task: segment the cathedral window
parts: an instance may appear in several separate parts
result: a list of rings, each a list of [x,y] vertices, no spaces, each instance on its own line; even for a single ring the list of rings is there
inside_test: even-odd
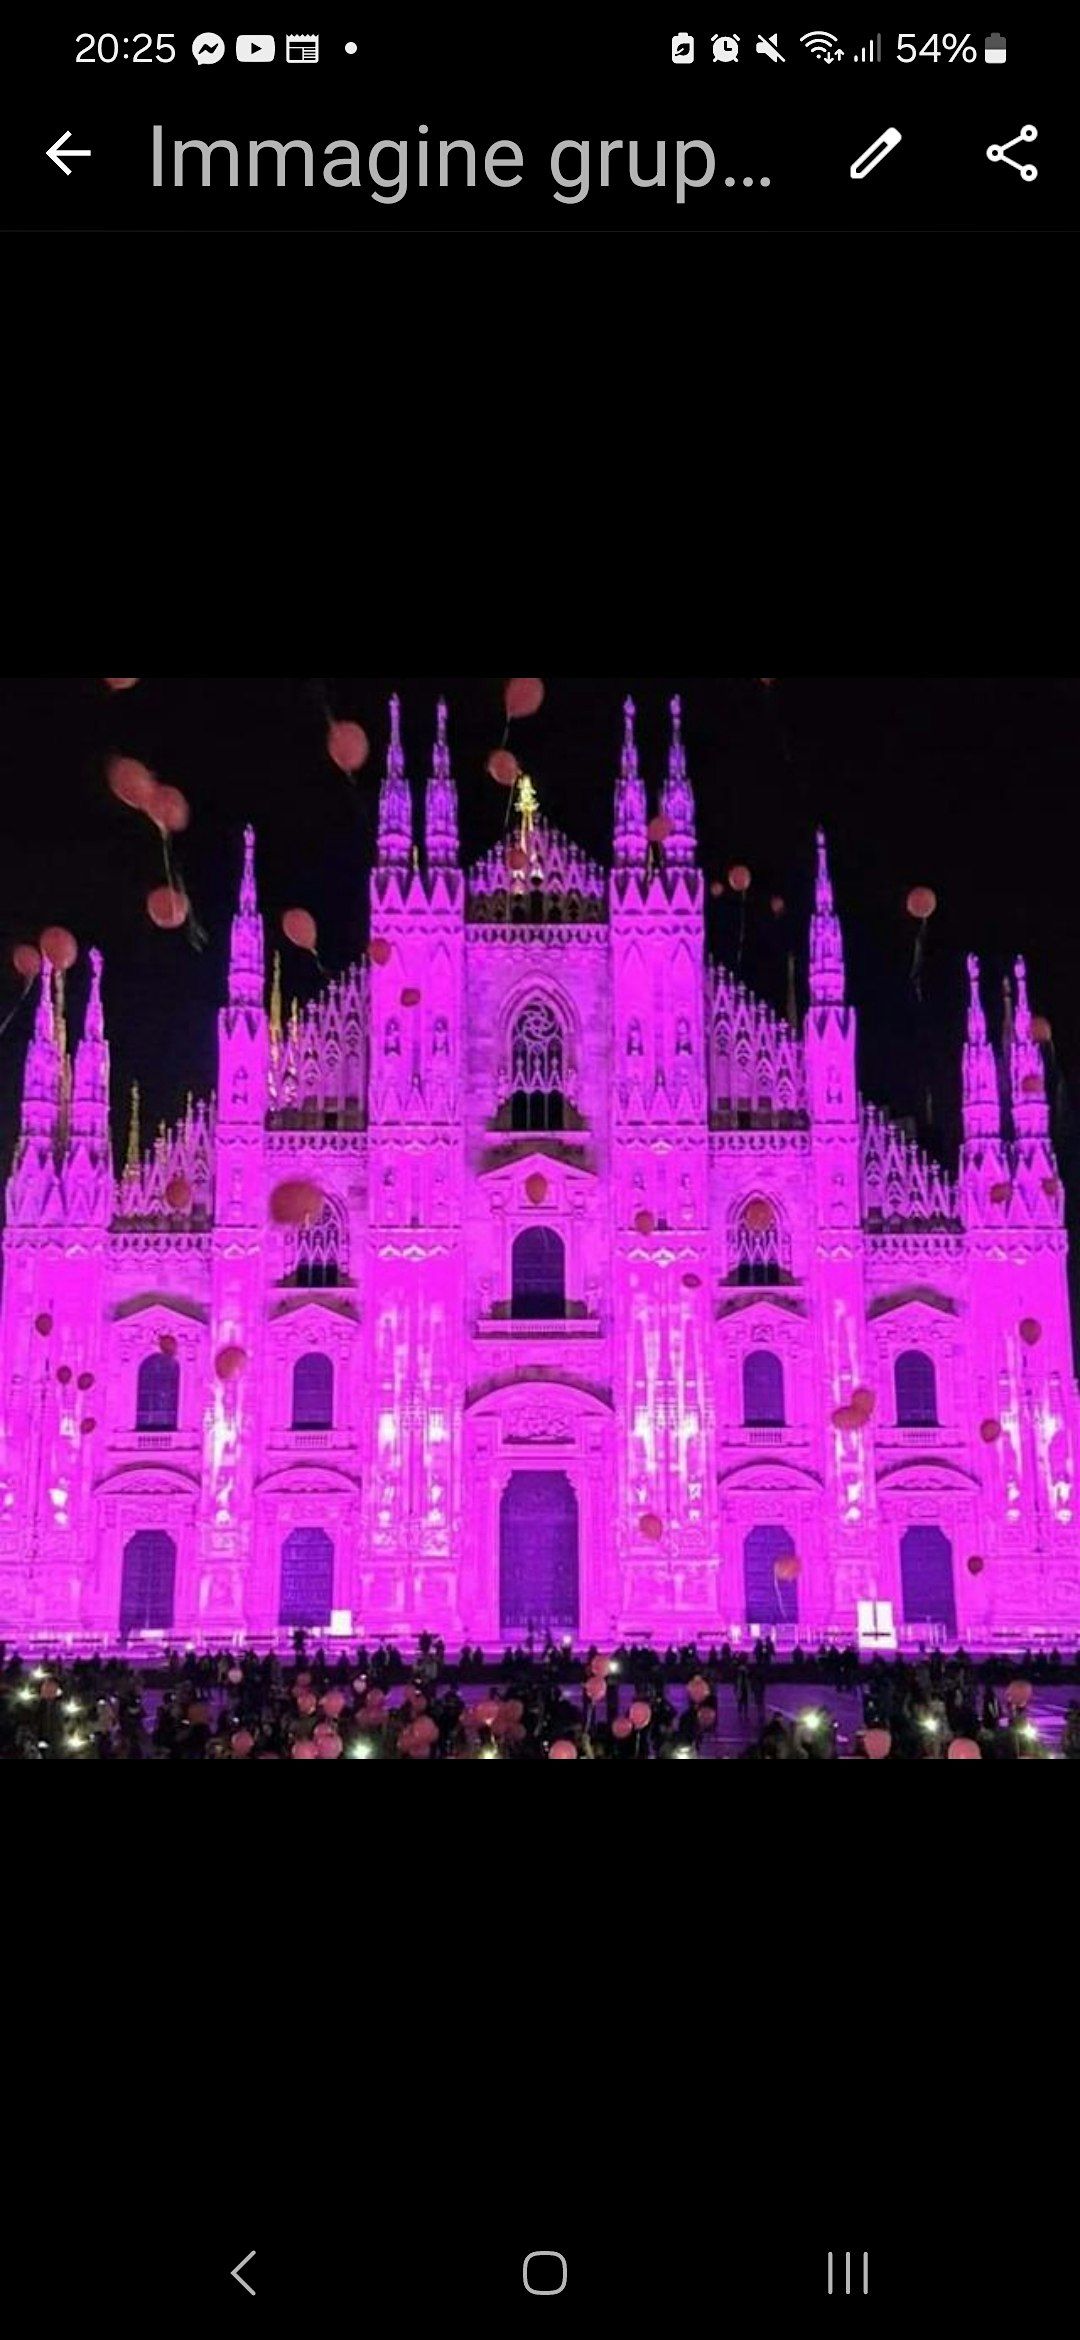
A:
[[[938,1421],[935,1367],[932,1358],[923,1351],[912,1349],[899,1353],[895,1362],[894,1375],[897,1425],[907,1427],[934,1427]]]
[[[733,1223],[729,1240],[729,1271],[740,1285],[775,1285],[790,1271],[789,1245],[782,1233],[779,1215],[774,1205],[761,1196],[747,1201],[740,1209]]]
[[[140,1431],[176,1431],[178,1418],[180,1368],[176,1358],[157,1351],[144,1358],[138,1370],[136,1428]]]
[[[744,1425],[754,1427],[782,1427],[785,1421],[783,1368],[780,1358],[769,1350],[755,1349],[748,1352],[743,1361],[742,1374]]]
[[[566,1054],[566,1040],[562,1024],[548,999],[538,998],[527,1002],[516,1016],[511,1035],[511,1127],[515,1130],[561,1130],[564,1126]]]
[[[565,1282],[565,1249],[561,1238],[552,1228],[530,1227],[518,1234],[512,1248],[512,1317],[519,1319],[562,1319],[566,1313]]]
[[[293,1372],[293,1398],[292,1427],[296,1430],[330,1430],[333,1426],[334,1371],[331,1359],[321,1352],[308,1352],[297,1359]]]
[[[319,1218],[287,1231],[285,1250],[285,1276],[299,1287],[335,1288],[347,1275],[347,1233],[343,1210],[336,1200],[326,1197]]]

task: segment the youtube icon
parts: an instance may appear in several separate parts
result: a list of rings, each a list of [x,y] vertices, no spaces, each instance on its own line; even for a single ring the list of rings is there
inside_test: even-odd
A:
[[[239,62],[272,62],[275,55],[275,35],[238,35],[236,42],[236,57]]]

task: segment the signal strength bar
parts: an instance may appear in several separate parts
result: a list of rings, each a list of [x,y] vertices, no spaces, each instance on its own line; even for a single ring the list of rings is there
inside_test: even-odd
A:
[[[879,34],[859,50],[853,52],[853,62],[882,62],[881,35]]]

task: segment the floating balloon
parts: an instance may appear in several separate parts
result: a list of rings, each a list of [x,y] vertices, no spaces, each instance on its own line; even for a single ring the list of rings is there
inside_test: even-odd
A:
[[[866,1755],[872,1760],[882,1760],[890,1754],[892,1742],[890,1732],[882,1727],[864,1730],[862,1737]]]
[[[632,1703],[629,1712],[629,1718],[634,1730],[639,1731],[647,1728],[652,1718],[652,1710],[649,1704],[643,1700],[637,1700]]]
[[[152,771],[142,761],[126,756],[110,756],[106,763],[106,777],[109,788],[119,801],[132,809],[148,812],[159,785]]]
[[[323,1196],[319,1187],[311,1180],[293,1179],[280,1182],[271,1192],[269,1202],[271,1219],[278,1225],[307,1225],[320,1216],[323,1205]]]
[[[562,1739],[553,1743],[549,1750],[549,1759],[556,1760],[577,1760],[577,1750],[572,1741]]]
[[[151,921],[160,929],[173,930],[184,927],[189,915],[189,904],[186,897],[178,888],[168,885],[162,885],[151,890],[147,897],[146,907]]]
[[[784,898],[778,894],[774,894],[770,900],[770,911],[776,918],[785,915],[786,905]]]
[[[1032,1317],[1025,1317],[1020,1323],[1018,1329],[1021,1340],[1028,1346],[1034,1346],[1039,1342],[1042,1336],[1042,1327],[1040,1321]]]
[[[379,968],[388,964],[392,955],[392,945],[383,937],[373,937],[368,944],[368,955],[372,963]]]
[[[639,1522],[639,1530],[643,1539],[654,1542],[659,1542],[663,1535],[663,1521],[654,1513],[648,1512],[641,1515]]]
[[[1032,1695],[1032,1685],[1024,1680],[1015,1680],[1008,1685],[1005,1694],[1007,1703],[1012,1706],[1024,1709],[1029,1705]]]
[[[700,1289],[702,1281],[701,1276],[692,1271],[685,1271],[682,1276],[681,1281],[684,1288],[692,1291]]]
[[[105,687],[112,691],[124,691],[135,687],[140,678],[103,678]]]
[[[602,1675],[597,1673],[589,1675],[584,1686],[584,1697],[591,1703],[596,1703],[603,1697],[605,1690],[605,1681]]]
[[[748,891],[752,881],[750,869],[746,865],[736,864],[731,867],[728,872],[728,883],[732,891],[739,895]]]
[[[231,1667],[228,1671],[227,1678],[229,1683],[234,1686],[238,1686],[243,1681],[243,1675],[241,1667]]]
[[[438,1741],[439,1733],[437,1725],[430,1716],[424,1715],[412,1726],[414,1742],[422,1746],[434,1746]],[[496,1714],[496,1724],[500,1719],[500,1713]]]
[[[723,881],[719,880],[715,880],[710,882],[710,895],[715,899],[721,898],[725,893],[726,889]]]
[[[55,968],[65,972],[73,966],[78,956],[78,946],[74,937],[65,927],[53,925],[45,928],[39,938],[39,947],[43,956]]]
[[[313,1741],[302,1739],[295,1742],[292,1748],[292,1758],[299,1760],[318,1760],[318,1751]]]
[[[84,1416],[79,1425],[80,1435],[87,1436],[93,1434],[97,1426],[96,1418],[89,1416]]]
[[[1040,1097],[1043,1093],[1043,1083],[1039,1074],[1031,1073],[1023,1077],[1020,1085],[1022,1095],[1029,1097]]]
[[[510,847],[506,854],[506,861],[508,869],[516,874],[524,872],[528,866],[528,856],[524,848],[515,844]]]
[[[363,728],[356,722],[345,720],[330,722],[327,733],[327,751],[330,758],[340,770],[351,775],[363,767],[369,755],[369,741]]]
[[[997,1207],[1007,1206],[1012,1196],[1012,1188],[1011,1183],[1003,1181],[997,1181],[990,1186],[989,1197],[991,1203]]]
[[[801,1565],[798,1559],[792,1554],[779,1559],[776,1564],[775,1573],[778,1580],[787,1582],[797,1580],[801,1572]]]
[[[923,886],[916,886],[909,891],[906,901],[907,912],[916,920],[924,921],[935,913],[937,906],[937,898],[933,889]]]
[[[655,844],[664,844],[672,833],[673,824],[666,815],[657,815],[648,822],[647,833],[649,841]]]
[[[298,1689],[296,1693],[296,1703],[299,1712],[306,1717],[313,1715],[317,1710],[317,1700],[311,1691],[306,1689]]]
[[[641,1236],[646,1237],[654,1233],[656,1224],[654,1215],[645,1208],[637,1212],[633,1222],[635,1229]]]
[[[981,1750],[976,1742],[968,1738],[960,1737],[952,1740],[947,1750],[947,1759],[966,1760],[981,1760]]]
[[[520,776],[521,768],[515,756],[507,749],[497,749],[490,754],[487,760],[486,769],[490,777],[503,787],[512,788]]]
[[[544,700],[545,688],[543,681],[538,678],[514,678],[506,683],[504,701],[508,719],[530,716],[538,711]]]
[[[985,1444],[995,1443],[1002,1435],[1002,1425],[999,1419],[993,1418],[985,1418],[980,1425],[980,1437]]]
[[[833,1427],[843,1433],[849,1433],[861,1428],[866,1418],[851,1405],[842,1405],[834,1410],[831,1417]]]
[[[1052,1028],[1048,1019],[1040,1015],[1036,1015],[1031,1018],[1031,1036],[1033,1041],[1040,1045],[1048,1045],[1052,1039]]]
[[[332,1719],[338,1718],[344,1710],[346,1702],[344,1693],[337,1689],[323,1694],[318,1702],[323,1712]]]
[[[625,1741],[631,1737],[633,1729],[631,1721],[627,1717],[619,1716],[612,1724],[612,1736],[619,1741]]]
[[[170,1358],[176,1356],[178,1345],[176,1336],[167,1332],[158,1334],[158,1347],[161,1354]]]
[[[755,1198],[748,1203],[743,1214],[746,1227],[751,1233],[762,1234],[770,1231],[775,1223],[775,1211],[771,1202],[763,1198]]]
[[[858,1415],[859,1421],[866,1421],[870,1419],[876,1407],[876,1395],[874,1391],[864,1386],[859,1386],[851,1393],[850,1410]]]
[[[250,1755],[255,1743],[253,1734],[245,1729],[240,1729],[232,1734],[230,1743],[234,1753],[241,1758]]]
[[[706,1702],[710,1694],[708,1681],[700,1675],[696,1675],[687,1683],[687,1693],[689,1701],[696,1706],[701,1706]]]
[[[546,1201],[548,1192],[548,1180],[544,1174],[537,1171],[529,1174],[525,1182],[525,1191],[527,1199],[535,1206],[540,1206]]]
[[[47,1312],[41,1312],[35,1318],[34,1323],[36,1332],[43,1338],[50,1335],[53,1329],[53,1316]]]
[[[146,808],[150,817],[164,834],[179,834],[188,827],[190,820],[190,807],[183,793],[171,785],[157,784]]]
[[[291,908],[283,914],[281,923],[285,936],[296,948],[313,953],[317,942],[317,929],[315,920],[307,910],[300,908]]]
[[[1060,1191],[1059,1182],[1056,1178],[1048,1177],[1042,1181],[1042,1191],[1050,1200],[1057,1200]]]
[[[420,1004],[422,995],[420,989],[414,986],[409,986],[402,989],[400,996],[400,1003],[403,1008],[414,1008]]]
[[[84,1392],[94,1386],[95,1376],[91,1371],[83,1371],[78,1376],[76,1385],[79,1390]]]
[[[188,1213],[192,1207],[193,1195],[192,1187],[186,1178],[178,1175],[170,1179],[164,1188],[164,1199],[169,1209],[179,1213]]]
[[[247,1364],[247,1354],[243,1347],[237,1344],[227,1344],[218,1353],[215,1360],[215,1371],[220,1380],[227,1382],[237,1378]]]
[[[966,1562],[968,1572],[974,1577],[979,1576],[985,1569],[985,1560],[980,1555],[971,1555]]]
[[[40,974],[42,962],[40,953],[34,946],[26,943],[19,943],[13,948],[12,959],[15,970],[25,982],[30,983]]]
[[[57,1368],[56,1377],[57,1382],[64,1386],[69,1385],[73,1378],[73,1370],[69,1365],[63,1364]]]

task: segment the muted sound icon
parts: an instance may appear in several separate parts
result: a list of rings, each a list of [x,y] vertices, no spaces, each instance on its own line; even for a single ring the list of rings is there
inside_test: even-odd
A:
[[[861,2256],[862,2264],[862,2296],[869,2296],[869,2254],[867,2250],[860,2254],[847,2251],[842,2254],[829,2251],[828,2260],[827,2293],[831,2298],[835,2288],[839,2289],[841,2274],[843,2278],[843,2288],[845,2296],[853,2296],[853,2256],[855,2260],[855,2292],[858,2293],[858,2261]],[[834,2260],[836,2264],[836,2282],[834,2287]]]

